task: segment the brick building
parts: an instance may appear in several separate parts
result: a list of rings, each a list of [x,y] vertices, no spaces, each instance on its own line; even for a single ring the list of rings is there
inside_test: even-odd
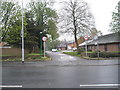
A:
[[[87,43],[87,49],[90,51],[94,51],[98,50],[102,52],[105,52],[103,51],[108,52],[120,51],[120,41],[119,37],[120,33],[113,33],[111,34],[100,36],[95,40],[90,41],[92,42]],[[82,47],[85,47],[85,44],[81,45],[78,46]]]

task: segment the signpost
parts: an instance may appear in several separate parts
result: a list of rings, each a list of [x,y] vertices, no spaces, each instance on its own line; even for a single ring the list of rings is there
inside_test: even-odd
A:
[[[42,39],[44,43],[44,58],[45,56],[45,43],[47,39],[48,38],[44,36]]]
[[[99,50],[99,46],[97,41],[95,44],[96,46],[97,44],[97,49],[98,59],[99,61],[99,55],[100,57],[99,53],[100,55]]]
[[[86,34],[84,37],[86,44],[86,48],[85,46],[86,52],[86,57],[87,55],[87,44],[88,36]]]

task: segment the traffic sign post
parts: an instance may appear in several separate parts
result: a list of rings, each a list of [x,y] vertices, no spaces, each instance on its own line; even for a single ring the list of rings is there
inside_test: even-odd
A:
[[[99,52],[99,45],[97,41],[95,44],[96,46],[97,44],[97,48],[98,60],[99,60],[100,53]]]
[[[45,56],[45,43],[47,39],[47,37],[43,37],[42,39],[44,43],[44,58]]]
[[[86,57],[87,55],[87,44],[88,36],[86,34],[84,37],[86,43],[85,47],[86,51]]]

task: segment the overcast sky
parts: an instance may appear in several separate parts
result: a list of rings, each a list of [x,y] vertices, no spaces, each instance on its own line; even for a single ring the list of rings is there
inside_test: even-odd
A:
[[[110,20],[111,22],[112,14],[113,10],[115,10],[115,8],[119,0],[85,0],[88,4],[91,10],[91,11],[95,18],[95,21],[97,30],[101,30],[103,34],[104,35],[110,33],[109,31],[108,33],[109,28]],[[56,4],[54,6],[55,9],[57,10],[61,8],[61,3],[59,3],[65,0],[55,0],[56,2]],[[25,5],[26,1],[27,1],[27,2],[31,0],[24,0],[23,1]],[[18,0],[21,2],[22,0]],[[63,35],[62,37],[64,37]]]
[[[95,18],[96,23],[96,27],[97,29],[102,31],[104,35],[105,34],[108,34],[109,32],[108,33],[109,25],[112,17],[112,13],[114,9],[115,11],[115,8],[119,0],[84,0],[87,1],[90,6],[92,12]]]
[[[90,8],[93,15],[94,15],[95,21],[96,29],[102,31],[103,35],[111,33],[107,30],[109,30],[109,25],[111,21],[112,16],[112,12],[114,11],[117,4],[119,0],[85,0],[88,4]],[[56,4],[55,6],[56,8],[60,8],[60,4]],[[61,36],[61,38],[64,38],[64,36]]]

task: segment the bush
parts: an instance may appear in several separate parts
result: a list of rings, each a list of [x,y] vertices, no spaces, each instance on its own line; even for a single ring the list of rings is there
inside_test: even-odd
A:
[[[105,58],[114,57],[120,57],[120,53],[118,52],[99,52],[99,57]],[[93,58],[98,57],[98,53],[96,52],[92,52],[94,53],[90,53],[89,56],[89,57]]]
[[[80,50],[79,48],[78,54],[81,54],[84,50],[82,47]]]

